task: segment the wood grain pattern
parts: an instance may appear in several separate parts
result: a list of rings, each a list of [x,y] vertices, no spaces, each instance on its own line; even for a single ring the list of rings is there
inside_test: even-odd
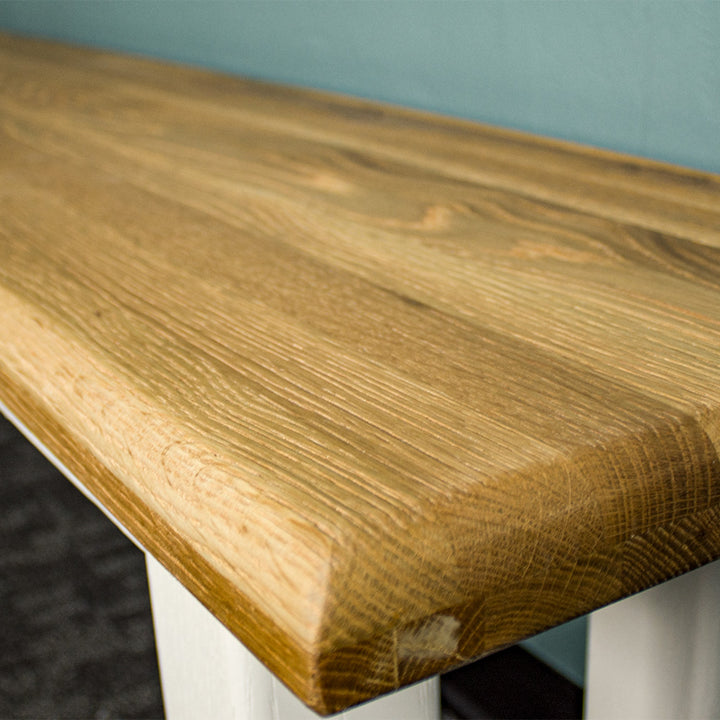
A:
[[[332,712],[469,660],[709,561],[720,554],[720,177],[386,106],[43,42],[0,37],[0,398],[174,574],[304,701],[320,712]]]

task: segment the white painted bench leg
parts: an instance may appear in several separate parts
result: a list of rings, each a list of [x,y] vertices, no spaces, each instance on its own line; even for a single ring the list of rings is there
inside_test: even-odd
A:
[[[146,556],[154,622],[166,715],[169,720],[196,720],[203,718],[218,720],[315,720],[320,717],[305,706],[281,683],[217,620],[169,573],[150,556]],[[388,696],[383,697],[332,717],[345,720],[437,720],[439,716],[439,679],[433,678]]]
[[[720,560],[685,575],[595,612],[590,616],[586,689],[586,716],[589,720],[696,719],[720,718]]]

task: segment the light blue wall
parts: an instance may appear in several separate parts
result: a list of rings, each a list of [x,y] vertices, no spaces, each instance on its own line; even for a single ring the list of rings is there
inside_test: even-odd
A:
[[[0,0],[0,28],[165,57],[256,77],[330,89],[476,119],[720,172],[720,1],[596,0],[591,2],[523,1],[320,0],[211,2],[128,0],[124,2]],[[582,619],[531,641],[529,647],[575,680],[583,674],[585,623]]]
[[[559,672],[567,677],[578,685],[584,685],[584,680],[586,657],[587,617],[581,617],[540,634],[521,644],[534,655],[551,665]]]
[[[720,172],[720,1],[596,0],[589,2],[516,1],[324,0],[201,2],[142,0],[107,2],[0,0],[0,25],[19,31],[161,56],[263,78],[315,86],[425,108],[603,146]]]

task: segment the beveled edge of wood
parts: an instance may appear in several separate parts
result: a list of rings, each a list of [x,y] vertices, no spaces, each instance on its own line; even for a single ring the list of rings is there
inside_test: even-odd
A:
[[[676,527],[654,528],[627,538],[617,545],[615,563],[619,568],[640,545],[651,544],[655,553],[677,554],[680,544],[687,561],[668,575],[667,567],[660,566],[635,587],[608,583],[603,597],[588,598],[579,593],[574,610],[545,624],[530,616],[520,635],[516,626],[495,625],[493,629],[494,645],[488,646],[482,635],[486,625],[485,599],[477,598],[400,626],[387,628],[377,635],[350,645],[327,648],[300,648],[270,618],[252,604],[162,519],[123,486],[84,446],[71,437],[38,398],[20,388],[0,368],[0,390],[5,404],[69,471],[73,472],[111,515],[123,520],[132,534],[305,703],[322,715],[331,714],[505,647],[557,623],[576,617],[716,559],[720,554],[720,503],[673,523]],[[341,585],[352,560],[351,551],[332,558],[334,585]],[[527,600],[527,586],[508,588],[503,602],[512,603],[515,592]],[[550,613],[557,611],[552,597],[544,600]],[[542,582],[539,578],[535,590],[536,599],[541,600]],[[714,439],[720,446],[720,431]],[[716,431],[720,423],[712,422]]]
[[[661,423],[645,432],[667,438],[680,436],[678,443],[695,442],[697,454],[692,471],[707,474],[707,496],[696,511],[685,514],[668,510],[662,523],[631,523],[619,533],[606,530],[601,545],[588,545],[587,527],[598,527],[598,515],[612,514],[623,501],[622,493],[608,493],[581,507],[576,519],[578,535],[569,543],[575,551],[563,555],[561,563],[568,569],[566,587],[550,591],[546,586],[547,572],[543,558],[538,558],[526,575],[513,584],[479,585],[478,569],[468,575],[477,592],[459,604],[442,607],[423,617],[382,628],[378,633],[359,642],[324,649],[317,657],[322,704],[333,712],[488,655],[548,629],[669,580],[720,558],[720,409]],[[630,436],[617,439],[610,447],[584,448],[578,454],[599,458],[608,454],[616,461],[630,451],[631,445],[645,442],[647,438]],[[350,537],[341,557],[335,561],[331,584],[336,588],[350,588],[346,574],[358,559]],[[427,553],[436,541],[437,515],[443,508],[434,507],[433,519],[419,530],[416,548],[421,549],[423,531],[428,533]],[[651,493],[654,485],[660,495],[667,492],[664,475],[645,477],[644,490]],[[335,668],[352,668],[355,685],[336,681]],[[565,473],[570,463],[567,459],[544,469],[545,473]],[[543,530],[552,538],[567,529],[561,521],[555,528],[551,520]],[[466,551],[485,551],[475,537],[468,534]],[[682,475],[687,469],[680,451],[672,471]],[[343,604],[342,591],[327,594],[335,603]],[[518,538],[518,544],[532,544],[527,537]],[[578,464],[586,466],[589,461],[586,457]],[[448,500],[448,507],[455,505],[456,500]]]
[[[128,490],[92,453],[66,431],[44,404],[30,392],[17,386],[0,367],[0,393],[3,403],[62,465],[61,470],[69,470],[82,484],[95,502],[99,503],[104,511],[120,521],[142,549],[150,553],[177,578],[274,673],[307,704],[320,712],[326,711],[313,684],[314,675],[311,654],[292,643],[291,639],[277,627],[274,621],[253,605],[162,518]]]

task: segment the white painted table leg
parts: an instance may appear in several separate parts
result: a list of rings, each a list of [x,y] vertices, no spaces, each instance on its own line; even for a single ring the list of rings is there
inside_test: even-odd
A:
[[[301,703],[218,621],[169,573],[150,556],[146,555],[155,630],[167,720],[196,720],[203,717],[218,720],[315,720],[320,717]],[[439,716],[439,679],[433,678],[332,717],[346,720],[437,720]]]
[[[629,719],[642,720],[720,718],[720,560],[690,573],[595,612],[590,617],[586,690],[586,715],[589,720]]]

